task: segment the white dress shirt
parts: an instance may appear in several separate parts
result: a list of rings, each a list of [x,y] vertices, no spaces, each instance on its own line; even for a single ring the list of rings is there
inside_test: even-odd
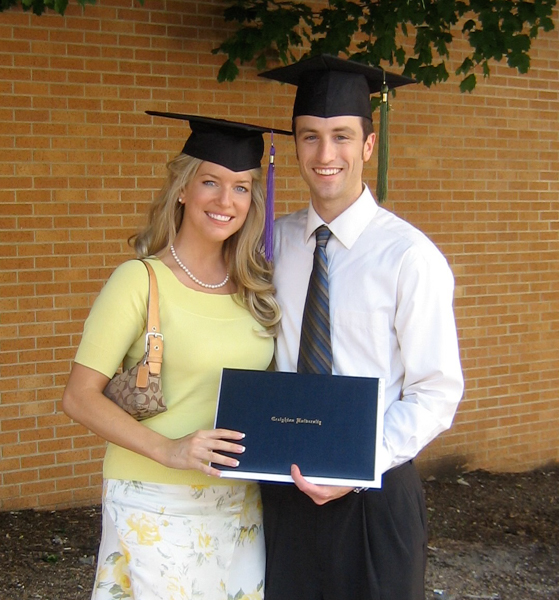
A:
[[[450,426],[463,392],[463,382],[453,309],[454,278],[446,259],[425,235],[408,223],[378,205],[366,187],[360,198],[328,225],[332,233],[327,248],[329,267],[329,289],[333,359],[333,374],[385,378],[385,414],[383,450],[378,460],[382,472],[414,458],[425,445]],[[310,204],[309,208],[278,219],[275,226],[275,268],[274,283],[283,313],[276,351],[277,370],[296,372],[303,310],[313,261],[316,228],[324,223]]]

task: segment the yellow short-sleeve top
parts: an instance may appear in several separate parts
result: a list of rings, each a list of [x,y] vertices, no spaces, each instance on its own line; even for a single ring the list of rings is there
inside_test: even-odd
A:
[[[196,430],[213,428],[221,371],[223,367],[264,370],[270,365],[273,353],[273,339],[257,335],[264,328],[230,295],[210,294],[193,290],[180,283],[170,269],[159,260],[151,257],[150,262],[157,276],[159,290],[161,330],[164,336],[164,352],[161,378],[168,411],[143,421],[143,425],[173,439],[186,435]],[[124,358],[123,368],[130,368],[143,357],[148,290],[148,276],[146,268],[140,261],[131,260],[118,267],[111,276],[96,300],[86,321],[75,361],[112,378]],[[107,478],[188,485],[241,483],[233,480],[210,478],[198,471],[170,469],[154,461],[110,443],[105,456],[103,475]]]

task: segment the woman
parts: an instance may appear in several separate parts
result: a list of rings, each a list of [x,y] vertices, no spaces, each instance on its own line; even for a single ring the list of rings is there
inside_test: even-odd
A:
[[[238,461],[221,453],[243,454],[242,432],[212,429],[222,367],[266,369],[273,358],[273,336],[281,313],[273,297],[270,268],[260,252],[265,210],[260,168],[263,149],[262,129],[197,117],[162,114],[190,120],[192,132],[181,154],[168,164],[168,178],[158,198],[152,204],[147,227],[133,238],[137,256],[148,259],[156,274],[159,288],[161,329],[165,343],[161,378],[168,411],[139,423],[103,395],[104,388],[122,361],[127,369],[143,357],[148,279],[145,267],[137,260],[128,261],[115,270],[92,308],[63,398],[64,412],[109,442],[104,463],[103,528],[93,600],[124,598],[151,600],[263,598],[264,553],[260,498],[257,484],[219,478],[219,465],[237,466]]]

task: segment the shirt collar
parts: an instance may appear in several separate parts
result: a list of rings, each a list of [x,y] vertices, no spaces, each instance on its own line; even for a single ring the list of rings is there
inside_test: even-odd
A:
[[[307,221],[305,232],[305,243],[308,243],[317,228],[325,223],[337,239],[348,249],[350,249],[374,217],[379,208],[368,187],[365,185],[362,193],[357,200],[353,203],[333,221],[327,225],[323,220],[316,212],[311,202],[308,210]]]

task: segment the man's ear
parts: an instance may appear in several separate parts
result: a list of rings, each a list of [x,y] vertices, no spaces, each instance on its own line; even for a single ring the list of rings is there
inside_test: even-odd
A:
[[[373,152],[375,142],[376,138],[376,134],[374,132],[369,135],[365,141],[363,149],[363,161],[366,162],[369,160]]]

